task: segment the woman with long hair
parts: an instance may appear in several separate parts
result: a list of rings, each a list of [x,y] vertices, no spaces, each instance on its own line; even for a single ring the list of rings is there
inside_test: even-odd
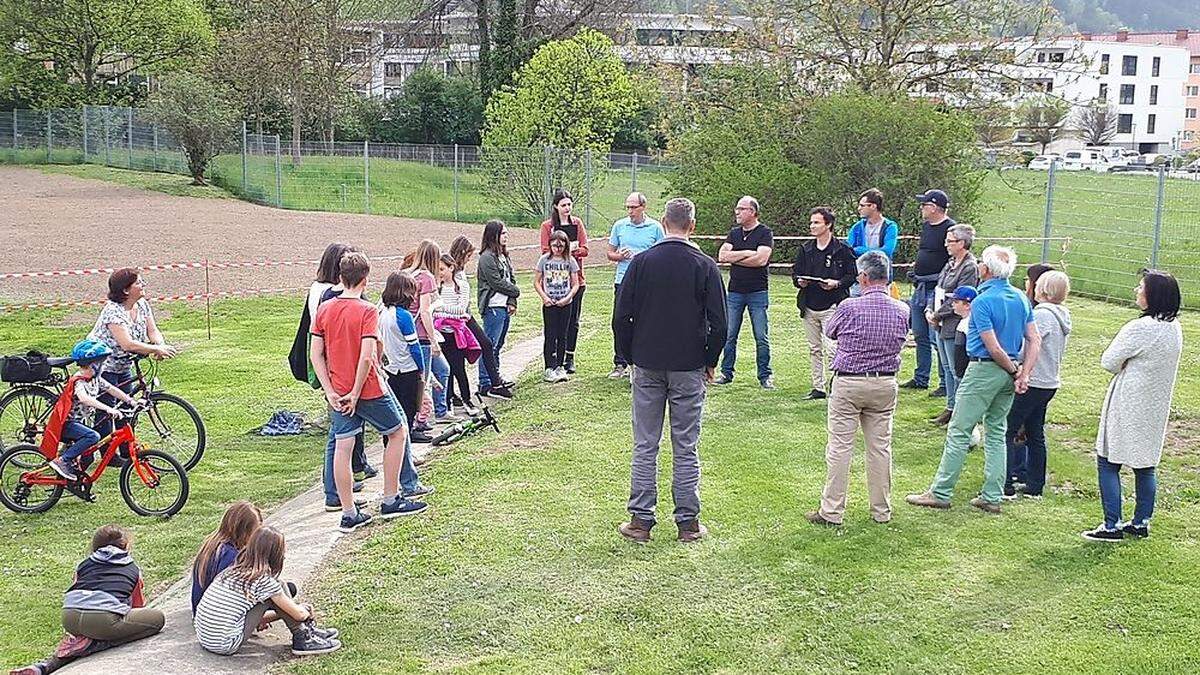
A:
[[[508,233],[505,223],[498,219],[492,219],[485,224],[476,271],[479,285],[477,300],[482,319],[484,333],[491,344],[495,364],[498,373],[501,352],[510,324],[511,316],[516,310],[520,289],[516,284],[512,263],[507,250]],[[511,389],[503,382],[494,380],[481,360],[479,367],[479,393],[481,397],[511,398]]]
[[[480,346],[481,354],[480,359],[490,381],[503,383],[490,389],[491,398],[504,399],[512,399],[512,383],[503,380],[498,369],[495,350],[485,331],[472,312],[470,307],[471,289],[470,280],[465,271],[467,266],[475,255],[476,249],[467,237],[460,235],[453,240],[449,250],[449,254],[454,263],[454,283],[468,299],[466,310],[466,325]],[[470,392],[464,392],[461,402],[453,399],[453,403],[463,405],[470,414],[474,407],[470,399]]]
[[[426,388],[432,399],[435,418],[440,422],[449,422],[457,420],[448,408],[445,395],[445,388],[449,374],[449,367],[441,353],[440,337],[434,325],[432,307],[437,298],[437,275],[440,267],[442,253],[437,243],[426,238],[418,244],[411,267],[405,270],[412,276],[418,287],[418,296],[408,308],[415,318],[418,338],[426,363],[425,381],[429,384]],[[435,383],[429,380],[432,373]],[[426,424],[419,427],[424,432]]]
[[[278,578],[283,568],[286,547],[283,535],[273,527],[262,526],[254,532],[231,566],[219,573],[206,591],[197,608],[193,622],[196,635],[201,646],[209,652],[221,655],[231,655],[237,653],[245,640],[262,627],[276,620],[283,620],[292,634],[292,652],[296,655],[320,654],[335,651],[341,647],[337,630],[316,627],[312,605],[296,603],[297,587],[292,583],[283,583]]]
[[[579,287],[572,300],[570,307],[570,317],[566,339],[566,356],[563,368],[567,374],[574,374],[576,370],[575,358],[584,293],[586,289],[586,281],[584,273],[584,260],[588,255],[588,237],[582,219],[573,215],[573,199],[571,193],[564,189],[559,189],[553,195],[550,217],[541,224],[540,233],[541,251],[543,255],[551,253],[550,236],[553,231],[562,231],[567,235],[571,256],[578,265]]]

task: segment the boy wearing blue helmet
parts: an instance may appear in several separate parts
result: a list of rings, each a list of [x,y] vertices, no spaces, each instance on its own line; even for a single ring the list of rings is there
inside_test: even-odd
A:
[[[111,348],[103,342],[86,339],[77,343],[72,350],[71,357],[79,367],[78,371],[67,383],[56,409],[69,407],[58,433],[60,440],[71,444],[64,452],[50,463],[53,470],[68,480],[77,480],[77,459],[100,440],[100,434],[94,430],[96,410],[103,411],[118,421],[122,416],[120,411],[101,402],[99,396],[106,393],[132,406],[137,405],[135,400],[115,386],[98,376],[103,362],[112,352]],[[48,424],[47,435],[52,433]]]

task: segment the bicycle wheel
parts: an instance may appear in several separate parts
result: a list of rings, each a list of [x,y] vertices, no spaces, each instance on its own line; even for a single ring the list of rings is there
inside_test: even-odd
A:
[[[430,443],[431,446],[439,447],[451,444],[462,438],[465,433],[465,431],[456,425],[433,439]]]
[[[151,424],[135,428],[137,435],[144,445],[168,453],[177,459],[187,471],[196,466],[202,457],[206,443],[206,430],[200,415],[192,405],[180,397],[164,392],[152,392],[149,398],[151,405],[144,413]]]
[[[49,411],[57,400],[57,394],[41,386],[26,386],[10,390],[0,400],[0,452],[9,446],[20,443],[35,444],[44,427]]]
[[[136,461],[130,461],[122,469],[120,477],[120,488],[122,496],[130,508],[138,515],[168,518],[181,510],[188,498],[189,484],[186,471],[176,458],[167,453],[155,450],[140,450]]]
[[[48,476],[57,476],[48,462],[37,447],[29,444],[14,444],[0,455],[0,501],[10,510],[20,513],[41,513],[53,507],[60,500],[63,490],[63,485],[31,485],[22,480],[25,474],[33,472]]]

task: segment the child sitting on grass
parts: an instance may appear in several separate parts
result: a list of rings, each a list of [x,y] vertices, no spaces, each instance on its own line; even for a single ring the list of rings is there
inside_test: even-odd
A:
[[[313,609],[309,604],[299,604],[294,600],[297,590],[295,584],[282,582],[277,578],[282,571],[285,553],[285,541],[283,535],[272,527],[264,526],[256,530],[231,566],[219,573],[206,590],[197,607],[193,622],[198,641],[205,650],[220,655],[236,654],[244,642],[258,629],[276,620],[283,620],[292,634],[292,653],[296,655],[324,654],[341,648],[337,629],[322,629],[315,625]]]
[[[191,603],[193,616],[204,592],[219,573],[234,563],[238,554],[243,550],[253,534],[262,524],[261,510],[249,501],[239,500],[231,505],[226,511],[218,529],[209,535],[204,541],[193,564],[192,577]]]
[[[51,468],[62,477],[71,480],[78,480],[79,457],[100,441],[100,434],[94,430],[96,409],[105,412],[116,421],[123,417],[120,411],[101,402],[99,398],[102,393],[106,393],[132,406],[138,405],[135,400],[115,386],[99,376],[103,363],[112,353],[111,348],[103,342],[86,339],[76,343],[70,355],[80,368],[68,381],[48,420],[42,443],[42,450],[57,453],[59,441],[71,443],[67,450],[50,462]],[[81,463],[84,467],[91,462],[90,456]]]
[[[131,557],[131,537],[129,532],[113,523],[99,528],[93,536],[91,555],[77,566],[74,581],[65,596],[62,615],[62,625],[67,634],[50,657],[38,663],[10,671],[10,675],[46,675],[79,658],[122,644],[154,635],[162,630],[166,619],[161,611],[144,607],[143,584],[140,570]]]

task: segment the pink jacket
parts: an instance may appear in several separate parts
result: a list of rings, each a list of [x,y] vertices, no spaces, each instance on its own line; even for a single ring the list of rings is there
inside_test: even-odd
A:
[[[482,352],[481,346],[467,325],[466,319],[458,318],[441,317],[434,320],[434,327],[439,331],[447,335],[447,340],[452,335],[456,346],[465,353],[468,362],[475,363]]]

